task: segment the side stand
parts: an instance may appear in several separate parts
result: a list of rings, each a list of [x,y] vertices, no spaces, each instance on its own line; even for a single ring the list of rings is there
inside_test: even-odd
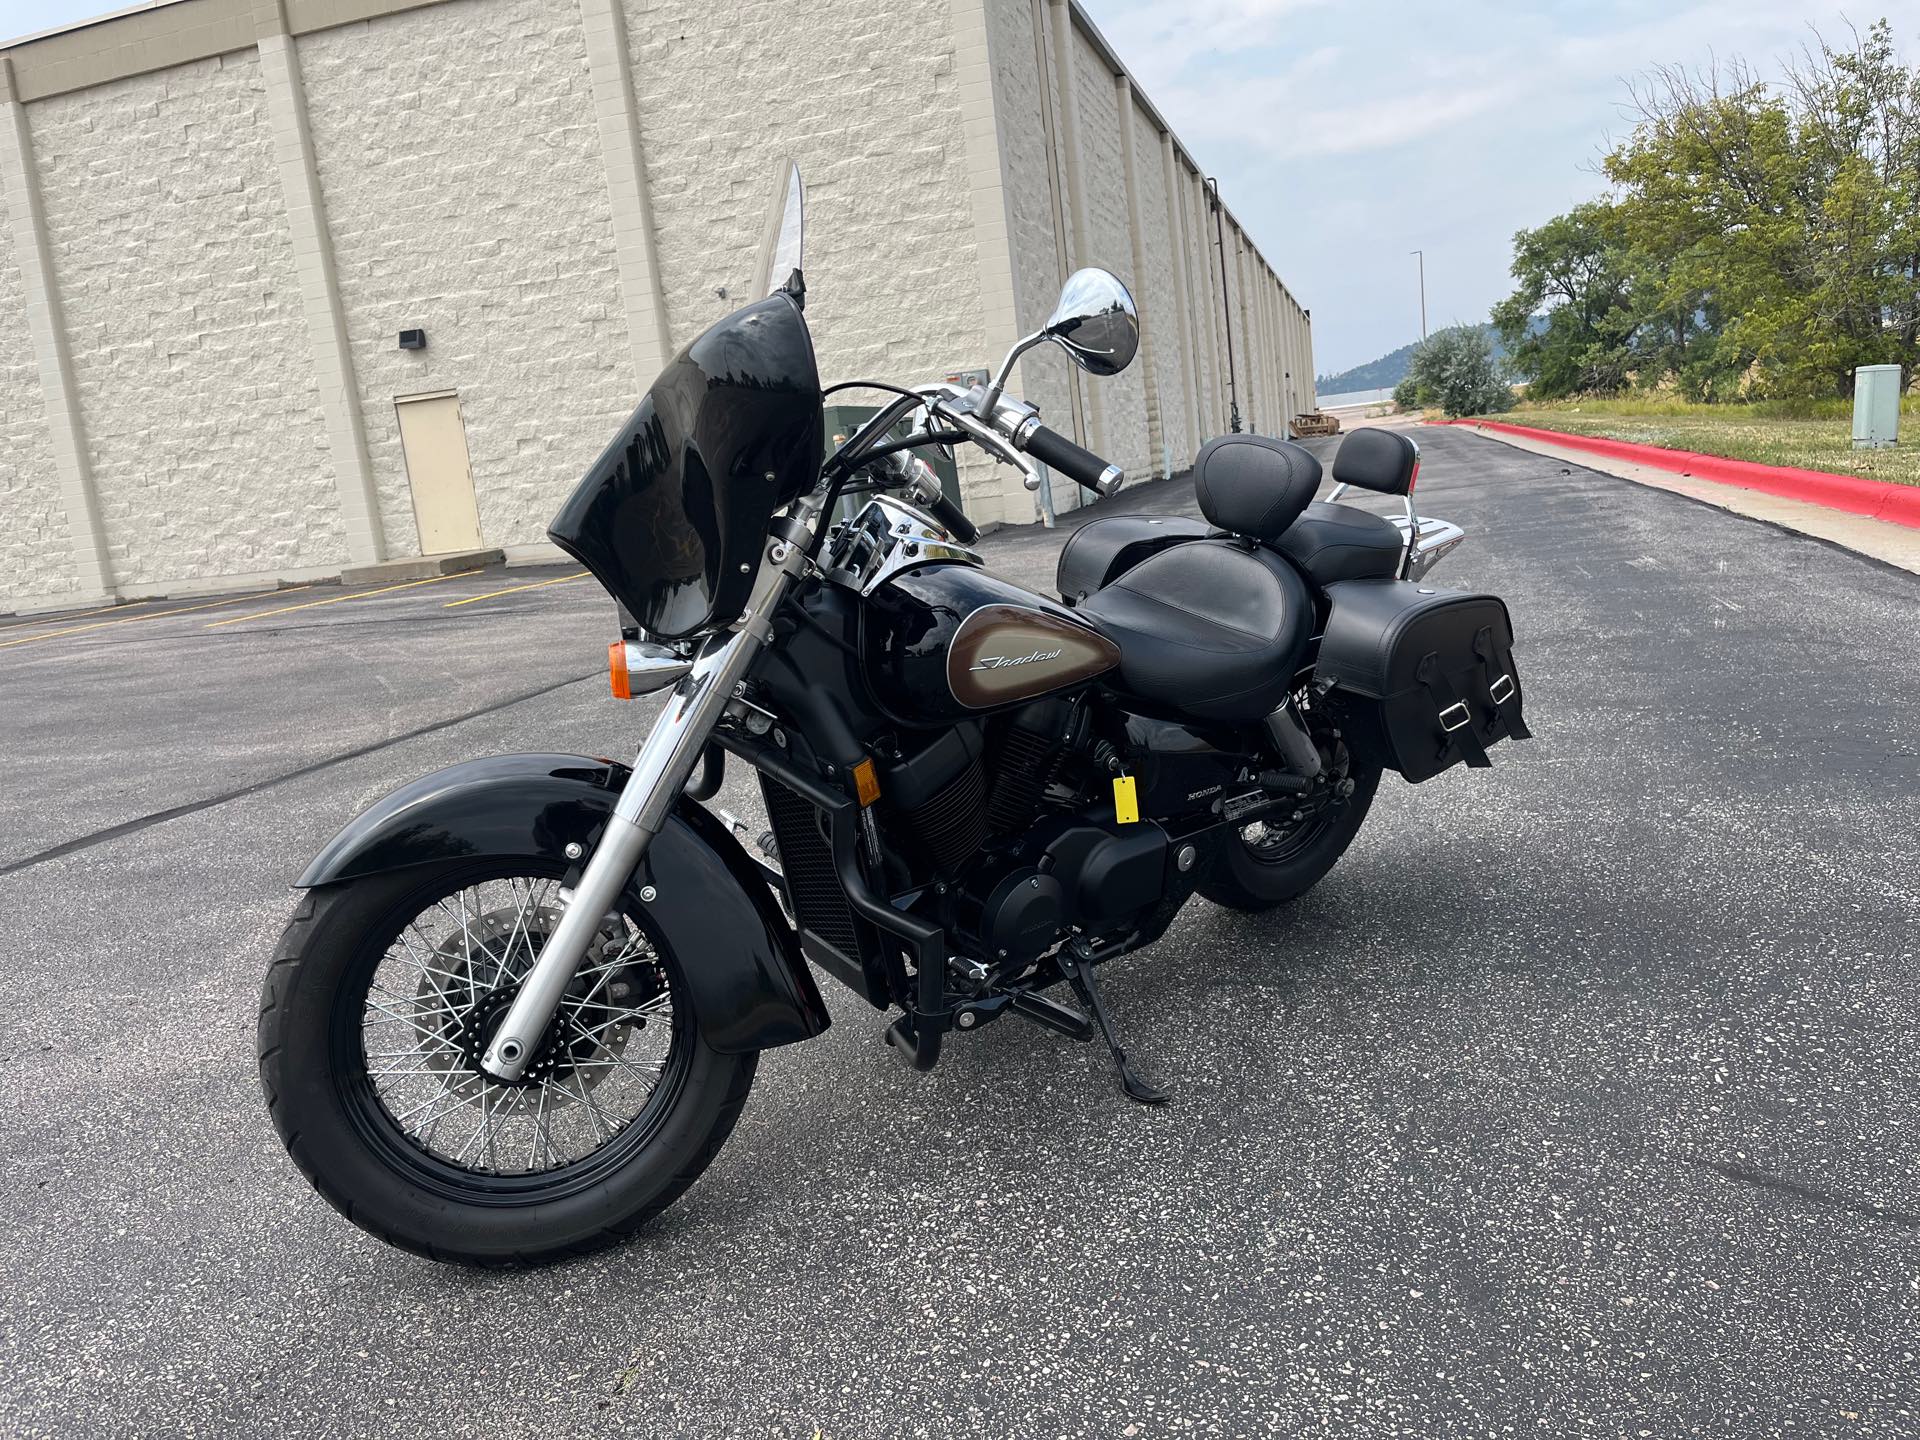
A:
[[[1091,1014],[1099,1031],[1109,1048],[1124,1091],[1130,1099],[1143,1104],[1160,1105],[1169,1102],[1170,1094],[1147,1080],[1134,1069],[1116,1037],[1091,967],[1072,955],[1070,947],[1060,952],[1057,963],[1079,998]]]

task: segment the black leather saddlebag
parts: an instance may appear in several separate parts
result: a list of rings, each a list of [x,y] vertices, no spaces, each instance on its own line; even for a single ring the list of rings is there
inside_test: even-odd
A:
[[[1135,514],[1099,518],[1080,526],[1068,538],[1057,563],[1056,585],[1066,603],[1075,605],[1151,555],[1171,546],[1207,537],[1210,528],[1200,520],[1171,515]]]
[[[1462,762],[1472,766],[1489,766],[1487,748],[1504,738],[1529,739],[1518,675],[1512,656],[1513,631],[1506,607],[1497,596],[1448,591],[1396,580],[1368,579],[1327,584],[1330,610],[1315,669],[1317,679],[1331,682],[1354,750],[1417,783]]]

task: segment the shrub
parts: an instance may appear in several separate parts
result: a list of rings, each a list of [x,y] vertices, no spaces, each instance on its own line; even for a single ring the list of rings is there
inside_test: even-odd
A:
[[[1493,355],[1490,342],[1482,327],[1462,325],[1437,331],[1414,350],[1407,378],[1395,390],[1395,402],[1400,405],[1438,406],[1450,418],[1496,412],[1511,407],[1512,391]]]

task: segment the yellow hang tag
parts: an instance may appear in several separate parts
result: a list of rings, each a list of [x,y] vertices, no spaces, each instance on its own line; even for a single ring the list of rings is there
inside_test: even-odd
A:
[[[1112,784],[1117,823],[1137,823],[1140,820],[1135,777],[1123,775],[1114,777]]]

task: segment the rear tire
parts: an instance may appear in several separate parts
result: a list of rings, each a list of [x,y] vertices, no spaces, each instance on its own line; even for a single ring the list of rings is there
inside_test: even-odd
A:
[[[701,1039],[680,976],[680,962],[635,912],[609,920],[598,964],[603,994],[588,993],[587,967],[562,1006],[579,1038],[543,1044],[546,1079],[513,1090],[485,1077],[471,1060],[537,951],[534,887],[557,885],[560,867],[521,861],[458,863],[352,880],[303,895],[266,977],[258,1026],[259,1069],[271,1117],[289,1154],[317,1191],[354,1224],[384,1240],[435,1260],[490,1266],[543,1264],[619,1242],[671,1203],[703,1172],[733,1128],[751,1087],[758,1054],[720,1055]],[[501,885],[527,887],[518,937],[450,902]],[[485,1136],[457,1154],[438,1135],[443,1122],[406,1124],[407,1101],[427,1093],[430,1114]],[[647,1047],[662,1052],[657,1063],[626,1058]],[[410,954],[421,968],[417,995],[405,963]],[[631,993],[646,997],[623,1010]]]
[[[1366,817],[1381,777],[1381,767],[1353,764],[1346,774],[1354,789],[1331,814],[1308,822],[1300,835],[1286,837],[1289,843],[1269,846],[1250,842],[1246,833],[1252,826],[1227,832],[1218,843],[1207,877],[1198,885],[1199,894],[1223,907],[1249,913],[1263,912],[1298,898],[1323,879],[1353,841]]]

